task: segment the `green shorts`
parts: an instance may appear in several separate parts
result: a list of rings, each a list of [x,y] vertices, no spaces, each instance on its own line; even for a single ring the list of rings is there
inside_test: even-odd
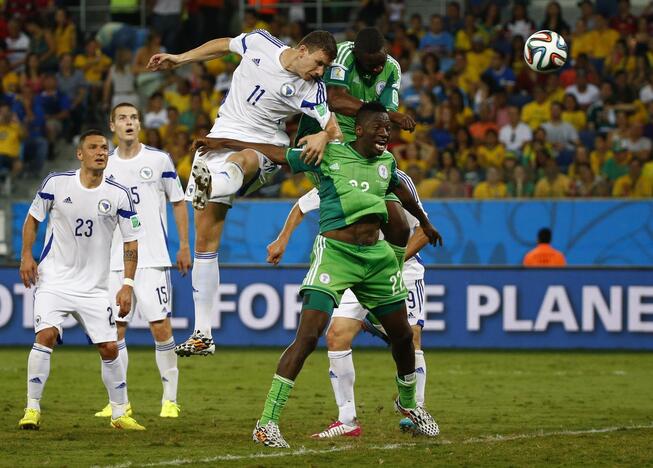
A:
[[[407,291],[403,283],[401,272],[394,252],[387,242],[380,241],[370,246],[355,245],[317,235],[311,256],[311,266],[299,291],[315,290],[323,292],[332,297],[336,305],[339,305],[342,295],[349,287],[354,293],[363,307],[369,310],[404,300],[407,296]]]

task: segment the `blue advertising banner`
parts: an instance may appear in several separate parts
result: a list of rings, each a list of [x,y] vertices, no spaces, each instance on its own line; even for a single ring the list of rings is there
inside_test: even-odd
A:
[[[574,269],[540,270],[483,268],[440,269],[428,268],[425,277],[425,324],[422,341],[425,348],[471,348],[640,349],[653,350],[653,271],[644,269]],[[285,346],[293,340],[301,306],[297,291],[306,271],[306,267],[222,267],[218,309],[213,318],[214,337],[219,346]],[[0,345],[28,345],[33,342],[34,307],[32,291],[24,289],[16,269],[0,268]],[[172,274],[175,337],[178,342],[187,339],[193,327],[193,307],[190,277],[182,278],[176,271]],[[152,340],[146,323],[135,317],[128,335],[129,344],[151,344]],[[65,344],[87,344],[86,336],[70,317],[65,324],[64,340]],[[362,333],[356,340],[355,346],[385,346],[381,341]]]
[[[561,250],[571,265],[653,265],[653,205],[651,201],[602,200],[482,201],[438,201],[424,201],[425,208],[434,224],[444,237],[444,246],[438,249],[426,248],[421,254],[425,262],[442,265],[520,265],[525,253],[534,246],[537,232],[542,227],[550,227],[553,232],[553,246]],[[219,253],[221,263],[265,264],[266,245],[276,238],[294,202],[288,201],[239,200],[229,212]],[[286,253],[284,261],[290,263],[307,263],[317,230],[318,216],[316,212],[308,214],[293,236],[291,246]],[[20,252],[20,232],[29,204],[17,203],[13,205],[13,250],[17,260]],[[178,245],[172,214],[168,213],[170,252],[175,252]]]

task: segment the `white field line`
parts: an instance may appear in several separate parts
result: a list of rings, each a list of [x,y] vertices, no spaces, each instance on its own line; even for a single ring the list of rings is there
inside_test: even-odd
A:
[[[209,457],[190,459],[175,459],[143,464],[128,461],[120,464],[105,466],[101,468],[127,468],[134,466],[152,467],[161,466],[174,466],[192,464],[212,463],[222,461],[255,460],[260,459],[325,454],[355,450],[362,448],[380,451],[391,451],[406,448],[415,447],[418,443],[398,443],[366,447],[347,445],[325,449],[307,449],[303,447],[290,451],[279,450],[271,452],[242,455],[221,455]],[[598,434],[645,429],[653,429],[653,423],[646,425],[639,425],[619,426],[582,430],[566,430],[503,435],[499,434],[470,438],[457,442],[441,439],[430,441],[426,439],[419,445],[449,445],[458,443],[463,444],[477,444],[514,441],[560,436],[570,436]],[[93,468],[100,468],[96,464]]]

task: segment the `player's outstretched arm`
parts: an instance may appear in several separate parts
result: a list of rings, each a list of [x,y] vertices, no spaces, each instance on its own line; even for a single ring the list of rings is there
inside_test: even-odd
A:
[[[304,218],[304,213],[300,210],[299,202],[295,203],[288,216],[282,229],[275,240],[267,246],[268,255],[266,261],[269,263],[276,265],[280,262],[293,232],[301,223]]]
[[[124,265],[124,280],[123,285],[116,295],[116,303],[119,307],[119,317],[124,317],[130,312],[131,308],[134,280],[138,262],[138,240],[134,240],[124,243],[124,255],[123,259]]]
[[[438,231],[432,226],[426,214],[421,208],[413,195],[403,180],[399,179],[399,183],[392,188],[392,192],[395,193],[401,202],[404,208],[419,221],[421,229],[428,239],[429,243],[434,246],[439,245],[441,246],[443,242],[442,238]]]
[[[188,272],[192,265],[191,257],[188,234],[188,216],[186,202],[183,200],[172,203],[173,207],[173,215],[174,217],[179,239],[179,249],[176,256],[177,267],[182,276],[185,276]]]
[[[150,59],[147,65],[148,69],[153,71],[173,69],[182,65],[195,62],[208,61],[222,56],[230,52],[229,45],[231,38],[228,37],[211,40],[196,48],[181,54],[173,54],[161,53],[153,55]]]
[[[32,254],[32,250],[37,234],[39,223],[34,217],[28,214],[25,220],[22,231],[22,246],[20,268],[19,270],[21,279],[25,287],[29,288],[33,285],[35,285],[38,279],[38,266]]]
[[[302,138],[298,141],[298,145],[303,147],[301,158],[306,164],[313,165],[319,165],[322,161],[325,148],[328,143],[335,140],[342,141],[343,136],[334,113],[332,113],[323,131],[312,135],[308,135]]]
[[[331,111],[342,115],[354,117],[364,102],[353,96],[342,86],[327,86],[327,102]]]
[[[405,260],[409,259],[416,255],[422,248],[428,244],[429,240],[421,227],[417,227],[414,233],[409,239],[406,247]]]

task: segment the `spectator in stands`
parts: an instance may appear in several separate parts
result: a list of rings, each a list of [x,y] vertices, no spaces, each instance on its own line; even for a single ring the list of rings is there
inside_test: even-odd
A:
[[[187,79],[177,75],[174,79],[174,85],[164,92],[164,96],[167,106],[172,106],[178,109],[179,113],[184,113],[190,109],[191,99],[190,86]]]
[[[19,88],[20,80],[19,76],[16,72],[12,70],[9,62],[6,56],[0,56],[0,75],[2,83],[3,96],[5,91],[9,93],[15,93],[19,92]]]
[[[399,169],[406,171],[409,166],[413,165],[417,165],[428,174],[436,157],[436,150],[434,146],[426,143],[417,139],[413,142],[404,144],[399,144],[393,147],[392,151],[396,158]]]
[[[645,198],[649,198],[653,197],[653,180],[647,177],[642,174],[642,164],[639,159],[634,158],[630,161],[628,173],[618,178],[615,182],[613,188],[612,195],[616,197]]]
[[[215,79],[212,75],[206,74],[202,76],[200,94],[202,98],[202,106],[205,114],[213,117],[217,117],[217,112],[222,98],[222,94],[214,88],[215,84]]]
[[[545,122],[549,120],[551,115],[550,106],[543,88],[539,86],[534,89],[533,95],[535,100],[527,104],[522,108],[521,119],[524,122],[534,130],[541,126]]]
[[[495,2],[490,2],[485,5],[485,10],[483,14],[483,18],[479,25],[479,29],[484,36],[490,40],[494,39],[498,35],[502,32],[503,28],[501,21],[501,13],[498,4]]]
[[[161,43],[161,36],[156,30],[151,30],[144,45],[138,49],[135,55],[132,70],[136,78],[136,87],[142,101],[144,102],[163,85],[164,79],[162,72],[154,72],[147,69],[147,65],[151,56],[165,51]]]
[[[480,32],[476,24],[476,16],[471,13],[467,13],[464,18],[463,27],[456,33],[454,45],[456,50],[465,51],[471,50],[473,36]]]
[[[516,78],[514,73],[511,68],[507,65],[507,57],[501,50],[494,50],[493,53],[490,67],[483,73],[492,81],[491,90],[495,92],[501,89],[505,90],[509,95],[513,92],[516,82]]]
[[[529,37],[535,30],[535,24],[527,15],[526,5],[520,2],[515,2],[513,6],[512,19],[506,24],[506,30],[509,37],[520,36],[525,39]]]
[[[42,104],[45,115],[47,136],[51,151],[53,151],[53,146],[60,137],[63,136],[63,131],[70,128],[69,118],[72,104],[67,95],[57,87],[57,81],[54,74],[49,73],[44,75],[43,82],[43,90],[40,94]]]
[[[587,74],[585,70],[579,69],[576,72],[576,83],[566,88],[565,92],[574,96],[581,108],[585,109],[600,97],[599,89],[595,85],[588,82],[587,78]]]
[[[630,72],[634,70],[635,66],[635,57],[630,54],[629,48],[625,39],[619,39],[616,43],[614,48],[605,60],[604,67],[604,73],[612,75],[620,71],[625,71]]]
[[[566,266],[566,260],[564,255],[550,245],[552,237],[552,231],[548,228],[543,228],[538,231],[537,238],[537,246],[525,255],[523,261],[523,265],[527,267],[559,267]]]
[[[561,6],[557,1],[550,1],[547,5],[545,12],[545,17],[540,26],[540,30],[550,30],[555,31],[565,36],[569,33],[570,29],[569,25],[563,18]]]
[[[450,167],[446,174],[446,179],[442,181],[436,190],[435,195],[438,198],[463,198],[467,197],[467,189],[463,181],[461,171],[456,167]]]
[[[613,49],[620,36],[616,30],[610,28],[604,16],[598,14],[594,16],[596,25],[594,32],[593,30],[592,42],[594,45],[589,56],[596,59],[605,60]]]
[[[634,15],[630,11],[630,0],[618,0],[618,13],[610,19],[610,27],[623,36],[634,35],[637,29],[637,20]]]
[[[505,146],[506,150],[514,152],[521,155],[522,150],[525,144],[531,141],[533,137],[531,128],[523,122],[520,121],[519,109],[515,106],[510,106],[508,109],[508,113],[509,123],[500,128],[499,135],[499,141]]]
[[[593,3],[589,0],[581,0],[578,4],[580,11],[580,17],[579,21],[582,21],[588,30],[593,30],[595,26],[594,7]]]
[[[409,86],[403,89],[401,98],[405,106],[411,108],[416,108],[419,106],[420,98],[420,93],[425,92],[429,92],[426,87],[426,81],[424,72],[419,68],[411,73],[411,82]]]
[[[553,102],[551,105],[551,117],[549,121],[545,122],[542,126],[546,132],[548,142],[551,143],[555,151],[559,153],[565,151],[573,151],[575,146],[580,144],[578,134],[575,128],[570,123],[562,121],[562,104],[559,102]]]
[[[185,1],[180,0],[156,0],[153,7],[152,14],[152,26],[162,38],[162,44],[169,53],[175,53],[179,52],[179,34],[182,22],[181,21],[182,13]]]
[[[588,55],[592,53],[593,43],[595,36],[588,28],[585,21],[580,18],[576,23],[571,40],[571,56],[574,62],[578,59],[579,55],[584,54]]]
[[[167,111],[164,106],[164,99],[162,93],[156,92],[148,99],[148,106],[144,120],[144,127],[148,129],[158,129],[168,123],[168,116]],[[158,148],[161,146],[153,146]]]
[[[22,163],[20,156],[21,145],[25,135],[24,130],[15,114],[13,114],[10,105],[6,103],[0,103],[0,174],[7,171],[12,177],[16,177],[20,172],[22,168]]]
[[[87,109],[87,87],[82,71],[73,68],[73,59],[71,53],[65,53],[61,55],[59,62],[59,71],[56,76],[58,89],[65,94],[70,102],[70,133],[68,136],[76,135],[81,133],[81,128]]]
[[[41,92],[42,88],[43,74],[42,76],[38,55],[34,53],[29,53],[26,58],[26,61],[24,69],[20,74],[20,88],[29,86],[35,94]]]
[[[508,195],[506,184],[502,180],[500,169],[491,166],[487,169],[486,176],[487,176],[486,180],[477,184],[473,192],[473,197],[477,199],[487,199],[506,198]]]
[[[444,18],[444,28],[448,31],[454,36],[463,26],[463,22],[461,14],[461,7],[459,2],[455,1],[448,1],[446,7],[446,14]]]
[[[77,34],[77,30],[75,25],[66,9],[61,7],[56,9],[55,18],[55,27],[53,35],[55,48],[56,57],[60,57],[63,53],[72,53],[76,50]]]
[[[21,122],[27,129],[26,139],[24,143],[24,160],[25,170],[28,175],[39,177],[44,163],[48,156],[48,141],[46,137],[46,122],[45,111],[42,104],[42,100],[40,95],[34,95],[31,87],[25,87],[21,89],[21,94],[17,96],[13,105],[13,110],[16,114]]]
[[[472,86],[461,86],[466,92],[470,93],[475,90],[475,88],[483,72],[489,68],[493,57],[493,51],[486,46],[485,40],[483,35],[479,33],[472,37],[472,49],[464,54],[466,65],[467,80],[472,82]]]
[[[628,137],[623,140],[623,144],[627,150],[634,158],[643,159],[647,159],[653,146],[651,140],[643,135],[643,125],[639,124],[631,124]]]
[[[453,52],[454,42],[453,36],[448,31],[444,30],[444,24],[442,16],[438,14],[435,14],[431,16],[429,31],[421,38],[419,48],[422,51],[428,51],[433,52],[441,56],[449,56]]]
[[[615,181],[620,177],[627,174],[629,170],[629,166],[628,165],[631,158],[627,150],[621,141],[616,141],[613,145],[613,150],[614,156],[606,160],[601,169],[601,172],[604,177],[611,182]]]
[[[495,129],[490,128],[485,132],[485,136],[482,143],[476,150],[478,158],[479,164],[484,168],[492,167],[501,168],[506,156],[505,147],[498,140],[498,136]]]
[[[183,112],[180,116],[180,123],[190,129],[191,134],[195,130],[196,122],[199,116],[203,114],[202,103],[202,97],[198,94],[194,94],[191,96],[190,107],[186,112]]]
[[[592,171],[590,165],[584,162],[575,164],[575,175],[574,175],[570,185],[570,196],[577,197],[594,197],[600,195],[600,186],[602,183],[601,179],[596,177]]]
[[[173,106],[169,106],[167,109],[168,123],[164,125],[159,128],[159,132],[165,144],[167,144],[174,141],[177,132],[188,132],[188,128],[180,124],[179,119],[179,112],[177,108]]]
[[[488,102],[483,102],[480,107],[478,120],[469,126],[469,131],[474,140],[479,143],[485,140],[485,136],[488,130],[493,130],[497,135],[498,131],[498,128],[493,118],[491,104]]]
[[[437,172],[436,171],[435,176],[438,180],[443,181],[447,179],[449,169],[456,167],[456,162],[453,153],[446,149],[438,155]]]
[[[39,20],[33,18],[26,22],[25,27],[30,36],[30,41],[29,52],[37,55],[41,70],[46,71],[55,71],[58,65],[55,44],[52,32],[50,28],[42,24]]]
[[[638,96],[638,94],[628,81],[628,76],[624,70],[615,73],[614,78],[614,85],[615,93],[619,103],[628,104],[632,104]],[[635,107],[629,106],[629,110],[634,110]]]
[[[477,185],[483,180],[484,176],[483,170],[478,163],[478,159],[475,153],[470,153],[465,160],[463,176],[467,190],[467,195],[472,196],[474,190]]]
[[[544,166],[544,176],[535,184],[534,195],[537,198],[559,198],[567,196],[570,190],[570,181],[569,177],[561,173],[556,161],[552,158],[548,158]]]
[[[102,53],[96,40],[93,38],[86,42],[84,54],[75,55],[74,66],[79,69],[84,73],[84,77],[89,88],[89,94],[92,104],[100,102],[101,95],[100,93],[104,83],[103,79],[105,74],[110,68],[112,63],[111,59]]]
[[[614,115],[613,110],[616,104],[616,99],[614,95],[614,87],[610,81],[603,81],[600,87],[600,97],[587,108],[587,125],[589,130],[602,133],[607,133],[614,127]]]
[[[418,165],[411,165],[406,168],[406,173],[413,181],[417,190],[419,197],[424,199],[433,198],[434,195],[441,182],[438,178],[427,178],[426,172]]]
[[[129,49],[121,48],[117,50],[115,63],[110,68],[104,82],[103,93],[103,105],[105,110],[108,110],[120,103],[130,103],[138,108],[139,104],[139,99],[135,85],[135,78],[131,64],[132,55]]]
[[[513,175],[507,186],[508,196],[516,198],[529,198],[533,196],[534,190],[534,185],[529,176],[527,168],[521,165],[518,165],[513,168]]]
[[[12,68],[18,72],[22,71],[28,51],[30,50],[30,38],[21,30],[21,26],[19,20],[15,18],[11,18],[8,24],[8,35],[5,41],[7,56]]]
[[[593,173],[597,175],[601,173],[601,170],[605,162],[609,159],[613,158],[614,155],[609,148],[608,142],[606,136],[603,134],[598,134],[594,140],[594,149],[590,154],[590,166]]]
[[[571,94],[565,94],[563,103],[564,107],[562,114],[562,120],[572,125],[577,131],[581,131],[586,127],[587,121],[587,114],[581,109],[575,96]]]

